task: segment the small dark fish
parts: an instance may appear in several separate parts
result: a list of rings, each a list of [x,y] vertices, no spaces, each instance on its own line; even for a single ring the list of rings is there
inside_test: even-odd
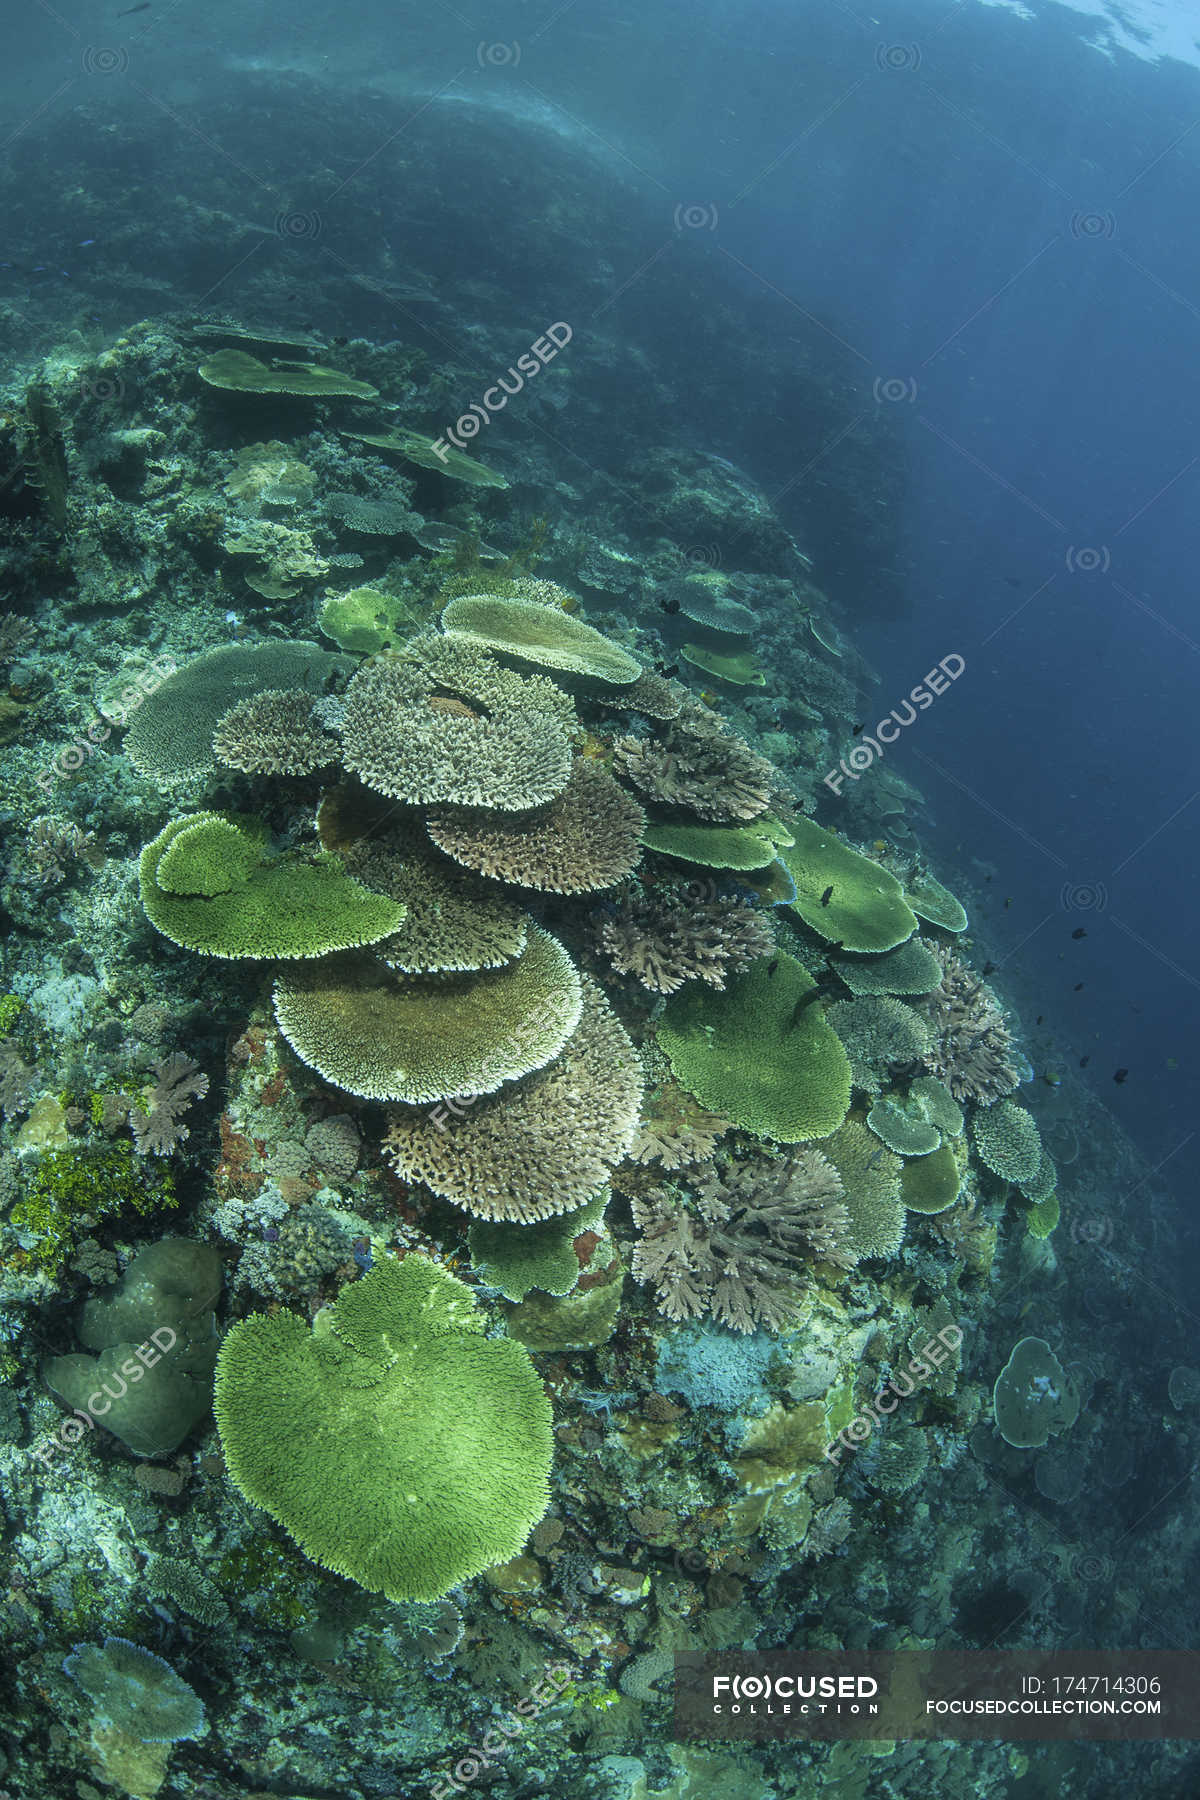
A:
[[[1035,1021],[1036,1026],[1041,1026],[1044,1021],[1044,1015],[1038,1015]]]
[[[1005,898],[1004,903],[1004,907],[1006,910],[1010,908],[1012,904],[1013,897],[1010,896]]]
[[[1079,1061],[1078,1065],[1081,1070],[1087,1067],[1090,1061],[1090,1054],[1085,1054]]]
[[[770,962],[766,971],[768,978],[773,977],[777,971],[779,966],[779,958],[777,957]]]
[[[336,336],[330,339],[331,344],[336,347],[343,347],[349,343],[348,337],[344,336]]]
[[[857,736],[865,729],[865,722],[854,724],[852,728],[852,735]]]
[[[883,1153],[883,1146],[868,1158],[868,1166],[873,1167],[877,1166]]]
[[[1009,576],[1004,578],[1006,582],[1010,587],[1017,588],[1021,587],[1022,583],[1021,579],[1016,577]]]
[[[140,0],[140,3],[117,13],[115,16],[121,18],[134,15],[150,9],[151,4],[151,0]]]
[[[1073,991],[1077,993],[1083,990],[1085,983],[1080,982],[1075,985]]]
[[[1080,940],[1086,938],[1087,934],[1086,929],[1082,927],[1078,927],[1071,934],[1073,940]]]
[[[680,611],[680,602],[675,599],[664,599],[659,603],[661,610],[665,613],[673,615]]]
[[[1123,1084],[1127,1078],[1129,1074],[1128,1068],[1120,1068],[1113,1074],[1113,1082],[1119,1085]]]
[[[988,960],[983,966],[982,973],[985,977],[994,972],[996,966],[993,961]]]
[[[828,907],[834,891],[833,884],[826,888],[821,897],[820,901],[821,907]]]
[[[665,678],[671,678],[678,672],[679,664],[664,665],[660,662],[656,662],[655,666],[658,672]]]

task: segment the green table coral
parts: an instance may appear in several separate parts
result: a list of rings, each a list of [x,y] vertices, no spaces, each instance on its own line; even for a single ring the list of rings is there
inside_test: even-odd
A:
[[[532,1288],[561,1298],[578,1284],[582,1268],[574,1240],[585,1232],[599,1233],[610,1189],[604,1187],[599,1194],[572,1211],[530,1224],[476,1220],[467,1233],[472,1263],[485,1282],[499,1290],[509,1301],[520,1302]]]
[[[254,834],[216,812],[201,812],[172,821],[140,852],[139,877],[142,904],[152,924],[165,936],[185,948],[224,959],[309,958],[378,941],[396,930],[405,918],[404,905],[367,889],[344,873],[337,858],[323,852],[310,861],[294,853],[266,861]]]
[[[919,925],[915,914],[906,903],[899,881],[879,864],[857,852],[803,815],[794,824],[795,844],[780,851],[780,858],[796,883],[796,899],[791,905],[800,918],[823,938],[850,952],[885,952],[910,939]]]
[[[955,934],[965,931],[969,922],[967,913],[956,897],[941,883],[925,872],[911,880],[904,892],[905,901],[919,917]]]
[[[1050,1435],[1071,1428],[1078,1416],[1081,1403],[1078,1390],[1045,1340],[1028,1336],[1017,1343],[995,1384],[993,1398],[996,1427],[1005,1441],[1017,1448],[1043,1447]]]
[[[229,1473],[239,1492],[285,1527],[310,1559],[394,1601],[435,1600],[462,1582],[519,1553],[548,1504],[552,1445],[550,1405],[526,1350],[508,1338],[489,1339],[469,1288],[416,1252],[399,1261],[388,1258],[347,1288],[311,1328],[293,1313],[254,1314],[233,1327],[221,1348],[214,1404]]]
[[[642,834],[641,841],[646,849],[684,861],[710,867],[749,870],[766,869],[781,855],[779,845],[786,842],[791,833],[768,814],[746,825],[734,826],[695,823],[679,824],[649,824]]]
[[[1008,1099],[975,1109],[971,1122],[971,1134],[977,1154],[985,1165],[1002,1179],[1013,1183],[1034,1185],[1042,1169],[1043,1149],[1035,1119],[1023,1108]]]
[[[379,391],[370,384],[323,365],[277,359],[271,367],[244,351],[226,348],[216,351],[197,371],[207,384],[215,388],[249,394],[289,395],[323,399],[336,397],[377,398]]]
[[[102,1645],[77,1644],[63,1663],[63,1670],[94,1702],[97,1719],[140,1743],[172,1743],[201,1736],[206,1729],[205,1709],[198,1695],[165,1661],[142,1646],[121,1637],[108,1636]]]
[[[817,985],[809,973],[793,956],[784,954],[760,959],[730,979],[724,991],[684,989],[668,1002],[659,1031],[659,1043],[670,1062],[675,1079],[704,1106],[742,1128],[779,1142],[793,1143],[826,1136],[842,1123],[850,1104],[850,1067],[846,1054],[816,1002],[807,999]]]

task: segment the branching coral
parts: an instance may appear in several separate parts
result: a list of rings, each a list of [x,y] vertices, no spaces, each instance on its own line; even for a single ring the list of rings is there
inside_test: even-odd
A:
[[[130,1114],[130,1125],[136,1149],[141,1154],[167,1155],[190,1134],[182,1116],[194,1099],[203,1097],[208,1091],[208,1078],[191,1058],[179,1052],[154,1063],[157,1080],[145,1095],[146,1112],[133,1109]]]
[[[327,731],[315,708],[312,696],[300,690],[267,689],[245,698],[222,715],[213,733],[213,753],[219,763],[246,773],[274,776],[301,776],[338,760],[340,747],[337,739]]]
[[[599,942],[616,973],[633,976],[652,993],[673,993],[689,979],[699,979],[718,989],[724,988],[727,974],[745,967],[774,948],[774,935],[763,913],[742,902],[714,900],[690,905],[667,896],[625,897],[599,925]]]
[[[664,732],[654,737],[618,739],[614,746],[614,768],[650,800],[660,805],[682,807],[708,822],[727,823],[756,818],[767,809],[775,772],[770,764],[698,702],[689,702]]]
[[[221,1348],[214,1405],[229,1473],[240,1493],[283,1524],[309,1558],[395,1601],[434,1599],[499,1561],[515,1557],[546,1508],[552,1447],[550,1406],[527,1352],[511,1339],[489,1338],[469,1288],[421,1254],[410,1254],[401,1261],[389,1257],[344,1289],[315,1332],[293,1313],[255,1314],[232,1327]]]
[[[794,1323],[806,1268],[819,1259],[847,1269],[855,1260],[845,1245],[850,1222],[841,1198],[844,1190],[836,1169],[818,1150],[802,1150],[778,1163],[762,1158],[707,1175],[696,1187],[694,1211],[664,1189],[631,1202],[634,1220],[644,1235],[632,1258],[635,1278],[655,1288],[659,1309],[675,1321],[710,1314],[715,1320],[745,1334],[761,1326],[780,1331]]]
[[[931,946],[943,969],[938,987],[920,1004],[932,1042],[924,1055],[925,1066],[947,1085],[956,1101],[976,1101],[984,1105],[1010,1094],[1019,1084],[1016,1052],[1011,1033],[995,995],[951,950],[941,944]]]

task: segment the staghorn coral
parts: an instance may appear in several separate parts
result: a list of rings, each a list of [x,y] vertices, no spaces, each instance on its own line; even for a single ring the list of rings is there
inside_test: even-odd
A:
[[[688,904],[669,895],[627,896],[599,923],[599,943],[616,973],[633,976],[646,988],[655,993],[673,993],[689,979],[699,979],[718,989],[724,988],[727,974],[745,967],[774,950],[774,933],[763,914],[744,902],[730,899]]]
[[[731,1126],[728,1120],[705,1110],[682,1089],[668,1079],[657,1084],[646,1103],[643,1116],[628,1153],[630,1161],[640,1165],[659,1164],[663,1170],[670,1171],[708,1161],[714,1153],[720,1139]]]
[[[213,734],[213,753],[219,763],[245,773],[278,776],[304,775],[338,760],[340,749],[338,741],[325,727],[315,708],[312,696],[300,690],[265,689],[241,700],[220,717]]]
[[[425,1182],[433,1191],[486,1220],[528,1222],[552,1217],[582,1204],[597,1192],[630,1145],[639,1115],[644,1070],[638,1056],[595,981],[582,977],[582,1017],[561,1055],[549,1066],[466,1108],[453,1105],[427,1113],[392,1114],[383,1154],[401,1176]]]
[[[146,1112],[134,1108],[130,1114],[130,1125],[136,1150],[140,1154],[167,1155],[190,1134],[181,1116],[193,1102],[208,1093],[209,1079],[187,1055],[177,1052],[153,1065],[158,1080],[145,1093]]]
[[[820,1259],[848,1269],[855,1259],[845,1246],[851,1220],[842,1201],[843,1187],[836,1168],[817,1150],[802,1150],[777,1163],[762,1157],[707,1174],[695,1187],[695,1210],[690,1210],[664,1188],[631,1202],[633,1217],[643,1236],[632,1257],[635,1278],[654,1287],[660,1311],[675,1321],[710,1314],[716,1321],[744,1334],[763,1326],[779,1332],[794,1323],[806,1267]]]
[[[578,726],[571,700],[542,675],[520,675],[500,668],[485,652],[446,637],[416,640],[396,658],[364,664],[349,686],[342,725],[345,764],[376,792],[415,804],[452,804],[521,812],[547,803],[564,790],[571,772],[571,738]]]
[[[43,887],[50,887],[65,879],[70,860],[79,860],[94,870],[102,866],[105,859],[94,832],[82,830],[78,825],[54,815],[41,815],[30,823],[27,856],[36,873],[38,884]]]
[[[574,894],[610,888],[630,874],[640,859],[645,815],[599,763],[578,759],[565,788],[542,814],[516,819],[474,814],[433,813],[428,820],[429,836],[443,852],[468,869],[510,884],[562,894]]]
[[[930,1044],[923,1058],[926,1068],[945,1083],[956,1101],[976,1101],[984,1106],[1013,1092],[1019,1083],[1017,1055],[1011,1034],[996,996],[951,949],[942,945],[930,945],[943,970],[939,984],[919,1006],[929,1028]]]
[[[651,801],[662,806],[681,807],[710,823],[732,823],[756,818],[767,809],[776,771],[708,709],[690,700],[659,737],[618,739],[614,745],[614,768]]]
[[[32,642],[34,635],[33,625],[27,620],[10,612],[5,612],[0,615],[0,663],[9,662],[21,654]]]

